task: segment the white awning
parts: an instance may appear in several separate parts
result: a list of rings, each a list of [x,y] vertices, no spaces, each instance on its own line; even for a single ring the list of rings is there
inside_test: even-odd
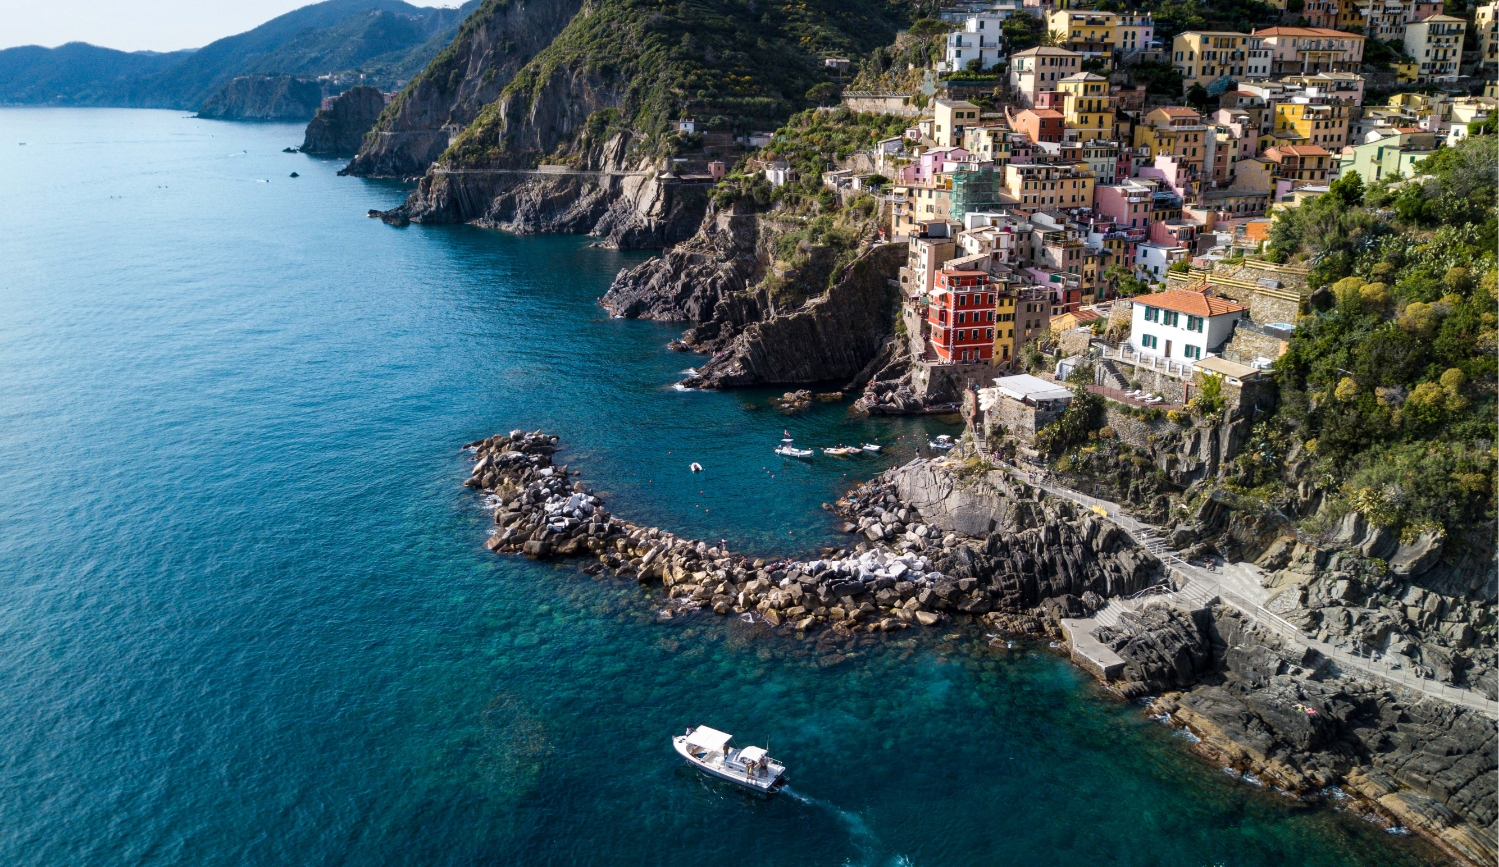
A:
[[[1256,379],[1260,377],[1261,371],[1253,367],[1229,361],[1218,356],[1209,356],[1192,362],[1193,366],[1199,369],[1226,377],[1231,384],[1239,384],[1242,380]]]
[[[757,762],[767,757],[765,749],[755,746],[749,746],[740,751],[739,757],[742,761],[751,762]]]
[[[730,739],[732,735],[717,730],[707,726],[698,726],[687,739],[687,745],[704,749],[710,752],[722,752]]]
[[[1044,380],[1034,376],[1025,374],[995,378],[995,384],[1000,392],[1017,400],[1045,401],[1054,400],[1070,400],[1073,395],[1069,389],[1057,383]]]

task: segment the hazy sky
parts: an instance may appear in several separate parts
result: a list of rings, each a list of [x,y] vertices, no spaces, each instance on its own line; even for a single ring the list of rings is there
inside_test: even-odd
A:
[[[222,37],[240,33],[288,11],[310,4],[314,0],[0,0],[0,48],[32,44],[52,47],[76,40],[116,49],[165,51],[200,47]],[[406,0],[417,6],[457,6],[461,0]]]

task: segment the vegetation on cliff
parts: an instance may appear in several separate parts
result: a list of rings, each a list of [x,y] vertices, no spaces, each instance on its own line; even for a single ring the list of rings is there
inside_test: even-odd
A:
[[[1296,449],[1310,456],[1312,465],[1301,474],[1378,524],[1411,533],[1440,528],[1451,530],[1494,519],[1496,416],[1496,244],[1499,240],[1499,212],[1495,205],[1497,139],[1483,136],[1440,151],[1418,165],[1418,178],[1386,180],[1367,189],[1353,173],[1333,184],[1331,193],[1301,205],[1276,222],[1271,241],[1271,256],[1312,266],[1311,285],[1325,288],[1314,297],[1315,310],[1301,321],[1277,367],[1282,397],[1277,415],[1259,431],[1272,458],[1241,457],[1255,483],[1280,474],[1274,454]]]
[[[822,63],[825,57],[858,55],[892,41],[913,7],[893,0],[814,0],[770,2],[763,0],[726,0],[714,3],[674,3],[663,0],[596,0],[585,5],[563,32],[508,84],[502,97],[486,107],[443,157],[451,164],[464,166],[514,164],[551,156],[563,162],[593,151],[621,131],[631,132],[637,154],[661,155],[674,148],[677,118],[693,116],[704,129],[742,132],[776,126],[794,112],[819,100],[815,86],[828,82],[832,71]],[[560,75],[586,80],[603,103],[580,129],[550,131],[558,140],[551,153],[524,153],[525,145],[501,139],[507,131],[505,113],[527,112]]]
[[[745,202],[766,213],[774,225],[772,247],[775,263],[762,285],[783,300],[797,300],[821,292],[874,234],[878,226],[879,206],[875,197],[865,194],[844,198],[822,185],[821,175],[871,147],[881,139],[902,134],[906,120],[888,115],[852,112],[841,108],[830,111],[810,110],[798,114],[777,130],[771,143],[758,154],[754,161],[784,161],[793,172],[790,181],[773,189],[747,157],[719,185],[714,201],[721,208]]]

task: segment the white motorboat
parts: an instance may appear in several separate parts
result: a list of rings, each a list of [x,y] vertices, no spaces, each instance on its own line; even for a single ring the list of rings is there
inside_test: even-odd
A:
[[[947,450],[953,448],[956,444],[950,435],[940,435],[928,443],[930,448],[938,450]]]
[[[784,784],[784,765],[769,757],[765,749],[753,746],[738,748],[730,746],[731,735],[706,726],[700,726],[686,730],[686,734],[673,737],[672,742],[676,751],[692,765],[710,775],[758,792],[773,793]]]
[[[862,446],[862,450],[866,452],[877,453],[881,451],[881,445],[870,443],[864,443]]]
[[[843,447],[826,447],[822,449],[824,453],[831,456],[845,456],[853,454],[861,453],[862,449],[855,447]]]
[[[787,444],[779,446],[774,449],[775,453],[782,456],[802,458],[813,457],[815,453],[813,449],[799,449]]]
[[[700,463],[692,462],[689,467],[690,471],[694,473],[701,472],[703,468]]]

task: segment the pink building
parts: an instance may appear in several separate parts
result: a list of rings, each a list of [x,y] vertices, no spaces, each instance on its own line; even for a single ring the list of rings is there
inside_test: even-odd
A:
[[[1182,220],[1169,220],[1152,223],[1149,229],[1148,237],[1151,243],[1169,247],[1181,247],[1190,250],[1194,248],[1197,236],[1201,226],[1195,223]]]
[[[931,184],[936,174],[944,171],[946,164],[969,161],[969,152],[961,147],[937,147],[923,152],[911,163],[901,168],[897,182],[903,184]]]
[[[1115,185],[1099,185],[1094,188],[1094,212],[1100,216],[1108,219],[1121,228],[1147,228],[1151,222],[1153,186],[1134,182],[1127,182]]]

